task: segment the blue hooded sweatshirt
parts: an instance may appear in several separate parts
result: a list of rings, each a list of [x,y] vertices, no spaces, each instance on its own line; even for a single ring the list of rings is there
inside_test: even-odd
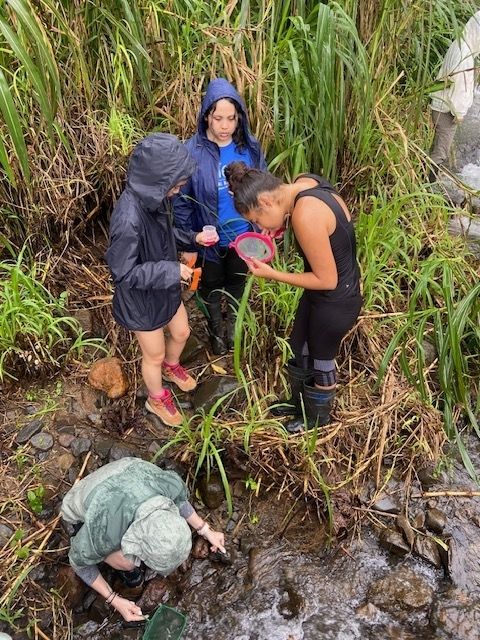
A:
[[[179,230],[173,227],[173,213],[167,192],[179,182],[191,177],[195,164],[184,145],[173,134],[155,133],[148,136],[135,147],[130,160],[125,188],[115,205],[110,224],[110,242],[106,257],[115,287],[113,302],[113,316],[118,323],[130,330],[150,331],[165,326],[173,317],[181,304],[181,280],[177,249],[185,250],[193,244],[196,233]]]
[[[245,142],[245,149],[249,155],[253,166],[262,170],[266,170],[266,163],[263,153],[257,140],[250,132],[248,125],[248,118],[245,104],[242,98],[235,88],[226,79],[218,78],[209,83],[200,110],[197,127],[197,133],[185,143],[190,155],[197,162],[197,169],[179,195],[173,200],[175,221],[175,226],[182,230],[200,232],[204,225],[218,225],[217,213],[218,209],[218,170],[220,159],[220,151],[218,145],[207,138],[207,126],[205,115],[215,101],[225,98],[233,99],[237,104],[242,114],[242,124]],[[215,247],[205,248],[192,245],[189,249],[193,251],[197,251],[209,261],[218,261],[217,251]]]

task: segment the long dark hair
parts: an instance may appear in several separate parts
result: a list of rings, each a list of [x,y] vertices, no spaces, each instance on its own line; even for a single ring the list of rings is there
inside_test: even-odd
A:
[[[214,113],[218,102],[223,99],[234,105],[237,117],[237,125],[232,137],[239,151],[243,151],[247,144],[247,140],[246,140],[243,122],[243,113],[239,104],[233,99],[229,97],[222,97],[217,100],[209,107],[204,116],[206,125],[208,129],[208,116]]]
[[[236,161],[229,164],[225,169],[225,176],[228,182],[230,190],[234,196],[234,203],[236,208],[242,215],[246,215],[249,211],[258,207],[258,194],[262,192],[274,191],[283,184],[281,180],[270,173],[265,171],[250,167],[243,162]]]

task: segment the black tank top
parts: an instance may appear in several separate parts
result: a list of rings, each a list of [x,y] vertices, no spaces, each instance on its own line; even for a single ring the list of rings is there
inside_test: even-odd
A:
[[[326,179],[314,174],[303,174],[298,177],[308,177],[317,181],[318,186],[306,189],[298,194],[295,199],[294,204],[302,197],[312,196],[317,198],[328,206],[336,217],[336,228],[329,238],[338,274],[338,284],[334,290],[307,290],[308,296],[330,301],[337,301],[360,296],[360,272],[356,257],[356,243],[353,222],[348,220],[343,209],[334,196],[337,192]],[[312,269],[305,255],[299,245],[299,250],[303,258],[305,272],[312,272]]]

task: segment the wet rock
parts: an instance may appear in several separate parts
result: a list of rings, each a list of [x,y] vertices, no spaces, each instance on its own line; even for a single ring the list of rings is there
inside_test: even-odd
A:
[[[159,417],[154,414],[147,412],[145,418],[146,421],[152,426],[154,430],[160,434],[168,434],[170,428],[165,425],[159,418]]]
[[[366,605],[358,607],[356,611],[356,615],[361,618],[368,621],[374,621],[381,616],[381,612],[376,606],[371,603],[364,604]]]
[[[113,399],[122,397],[128,391],[128,381],[126,375],[123,370],[121,361],[117,358],[111,357],[101,359],[94,363],[90,369],[88,376],[88,380],[91,386],[105,392],[109,398]]]
[[[82,454],[87,452],[90,450],[92,443],[90,439],[86,438],[74,438],[71,443],[70,446],[73,455],[77,458],[81,456]]]
[[[252,549],[256,546],[257,542],[255,538],[255,537],[247,535],[248,536],[243,536],[240,540],[240,542],[239,547],[242,554],[247,555],[249,554]]]
[[[48,451],[53,447],[54,441],[53,437],[50,433],[42,431],[42,432],[35,434],[30,440],[30,444],[37,449],[43,451]]]
[[[154,441],[152,442],[151,442],[147,450],[148,452],[149,453],[153,455],[158,451],[161,445],[158,442]]]
[[[190,363],[201,353],[202,353],[205,347],[204,343],[197,338],[194,334],[190,334],[181,356],[181,363],[186,364]]]
[[[95,452],[100,458],[105,459],[107,458],[109,454],[114,443],[112,440],[98,440],[100,441],[95,441],[93,447]]]
[[[137,605],[141,608],[143,613],[148,613],[152,611],[162,603],[167,601],[169,596],[169,586],[167,581],[165,578],[155,577],[147,585],[140,599],[137,601]]]
[[[408,544],[404,539],[401,533],[393,529],[386,529],[382,531],[379,539],[380,545],[384,548],[398,556],[404,556],[410,552],[410,548]]]
[[[79,468],[77,466],[73,466],[68,469],[67,476],[70,483],[73,484],[75,481],[77,477],[79,472]]]
[[[60,566],[56,579],[56,586],[64,596],[66,606],[73,609],[82,604],[86,592],[88,588],[82,580],[78,577],[70,566]]]
[[[100,625],[100,624],[92,620],[91,620],[74,629],[73,633],[75,638],[91,638],[94,633],[96,632]]]
[[[374,582],[368,590],[368,600],[383,611],[391,614],[400,619],[405,619],[413,612],[422,610],[426,613],[433,600],[433,589],[422,575],[417,574],[411,569],[401,566],[388,575]]]
[[[397,518],[396,524],[400,531],[402,531],[406,540],[409,545],[410,549],[412,549],[415,541],[415,533],[407,518],[402,515]]]
[[[417,530],[424,531],[425,529],[425,514],[423,511],[419,511],[414,517],[412,523],[413,528]]]
[[[434,605],[431,617],[431,623],[443,634],[438,637],[453,638],[456,640],[478,640],[479,636],[480,622],[480,603],[478,599],[478,594],[468,594],[464,591],[452,588],[442,595]]]
[[[374,501],[372,505],[372,508],[386,513],[399,514],[402,508],[401,500],[398,496],[398,492],[399,486],[397,482],[392,479],[388,484],[385,490],[374,497]]]
[[[437,357],[437,353],[435,345],[428,340],[424,339],[422,343],[424,354],[425,367],[428,367],[433,364],[433,363]]]
[[[436,467],[431,465],[418,470],[417,475],[423,489],[427,489],[433,486],[438,484],[442,484],[448,481],[448,477],[444,471],[439,473]]]
[[[82,330],[87,334],[92,334],[93,325],[92,321],[91,312],[89,309],[83,308],[85,309],[78,309],[70,311],[70,315],[78,322]]]
[[[37,413],[40,409],[41,408],[39,404],[28,404],[30,405],[26,405],[24,409],[26,414],[29,415],[33,415]]]
[[[15,438],[15,442],[20,445],[24,444],[30,440],[33,436],[40,432],[43,426],[43,420],[33,420],[26,425],[20,429]]]
[[[67,427],[73,427],[77,424],[79,419],[77,415],[72,413],[66,412],[56,412],[54,419],[54,423],[57,431],[63,431]]]
[[[111,448],[109,454],[109,463],[126,457],[139,457],[137,453],[132,449],[118,444],[114,444]]]
[[[421,535],[418,535],[415,540],[414,551],[417,556],[430,563],[437,568],[441,568],[442,564],[437,544],[433,538]]]
[[[12,535],[13,534],[13,530],[9,527],[6,525],[0,523],[0,548],[2,548],[8,541]]]
[[[210,552],[208,556],[208,559],[212,562],[216,562],[225,565],[231,565],[232,563],[232,559],[228,553],[224,553],[220,551],[216,551],[214,552]]]
[[[91,413],[87,415],[88,420],[95,426],[99,428],[102,424],[102,418],[100,414],[96,413]]]
[[[230,402],[233,396],[237,396],[244,394],[242,387],[239,384],[235,377],[231,376],[214,376],[199,385],[195,392],[193,404],[195,410],[203,409],[207,413],[217,401],[225,395],[237,390],[237,393],[230,395],[225,402]]]
[[[219,475],[212,473],[208,479],[206,475],[201,477],[198,483],[198,487],[201,498],[204,504],[210,509],[216,509],[222,504],[225,499],[225,494],[221,478]]]
[[[61,433],[58,438],[58,442],[61,446],[65,448],[69,448],[72,442],[75,438],[75,435],[70,433]]]
[[[298,617],[304,608],[305,605],[303,597],[299,595],[297,591],[290,585],[288,585],[282,594],[278,607],[278,611],[283,618],[290,620]]]
[[[445,528],[447,521],[447,516],[443,512],[436,508],[427,509],[425,523],[427,528],[436,533],[442,534]]]
[[[45,565],[41,564],[39,564],[32,569],[29,574],[29,579],[30,579],[37,582],[42,581],[45,579],[46,575],[46,570]]]
[[[61,471],[65,473],[74,465],[75,461],[75,457],[71,453],[67,452],[60,455],[55,459],[57,468]]]
[[[198,559],[204,559],[208,557],[209,553],[209,544],[207,540],[200,536],[197,536],[192,546],[191,554],[193,558]]]

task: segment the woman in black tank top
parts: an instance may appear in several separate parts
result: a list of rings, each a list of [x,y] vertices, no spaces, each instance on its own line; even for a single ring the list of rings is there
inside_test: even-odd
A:
[[[360,274],[356,256],[356,245],[353,223],[345,203],[327,180],[313,174],[302,174],[292,183],[285,183],[269,173],[250,168],[242,162],[235,162],[227,166],[225,172],[238,211],[250,221],[272,234],[285,227],[289,219],[304,263],[304,273],[294,273],[279,271],[253,258],[248,264],[250,271],[257,276],[293,285],[304,289],[295,318],[290,340],[294,358],[287,363],[292,395],[291,399],[273,407],[270,411],[276,415],[291,415],[295,416],[284,426],[291,433],[328,424],[335,395],[336,382],[335,359],[342,339],[355,323],[361,308]],[[302,418],[304,406],[306,421]]]

